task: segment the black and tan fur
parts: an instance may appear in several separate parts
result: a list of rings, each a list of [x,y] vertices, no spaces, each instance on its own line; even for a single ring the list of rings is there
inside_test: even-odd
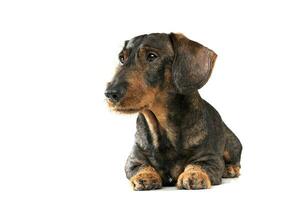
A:
[[[113,79],[107,86],[106,94],[109,106],[115,111],[125,113],[138,113],[136,139],[133,149],[127,160],[125,168],[126,176],[131,182],[135,190],[142,190],[157,189],[162,187],[175,185],[180,189],[200,189],[209,188],[213,185],[221,184],[222,178],[235,177],[239,176],[240,164],[240,159],[242,148],[240,141],[224,123],[216,110],[199,95],[198,89],[205,85],[209,78],[217,55],[211,50],[202,45],[187,38],[181,34],[162,34],[157,33],[138,36],[126,42],[119,56],[121,62]]]

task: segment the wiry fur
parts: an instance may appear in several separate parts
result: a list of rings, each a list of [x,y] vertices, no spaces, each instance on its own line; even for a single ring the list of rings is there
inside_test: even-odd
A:
[[[108,90],[118,90],[123,97],[116,102],[109,101],[110,107],[114,110],[126,113],[138,112],[136,139],[133,149],[126,162],[125,170],[127,178],[131,180],[135,190],[156,189],[164,186],[177,185],[181,189],[197,189],[208,188],[212,185],[221,184],[222,177],[237,177],[239,173],[242,147],[240,141],[224,123],[218,113],[209,103],[202,99],[197,90],[207,82],[213,69],[216,54],[211,50],[179,34],[152,34],[139,36],[127,41],[120,55],[124,57],[124,63],[120,65],[114,78],[108,85]],[[158,56],[154,61],[148,62],[147,58],[150,52],[154,52]]]

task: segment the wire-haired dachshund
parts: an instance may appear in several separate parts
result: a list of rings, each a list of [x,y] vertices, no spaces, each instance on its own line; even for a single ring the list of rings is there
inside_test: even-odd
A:
[[[213,185],[221,184],[222,178],[239,177],[242,146],[239,140],[225,124],[216,110],[198,94],[198,89],[205,85],[210,76],[217,56],[213,51],[202,45],[185,37],[184,35],[172,33],[170,34],[154,33],[138,36],[126,42],[119,56],[120,63],[112,81],[108,83],[105,93],[109,107],[115,111],[123,113],[138,113],[136,134],[133,149],[127,160],[125,168],[126,175],[135,190],[148,190],[175,185],[180,189],[202,189],[209,188]]]

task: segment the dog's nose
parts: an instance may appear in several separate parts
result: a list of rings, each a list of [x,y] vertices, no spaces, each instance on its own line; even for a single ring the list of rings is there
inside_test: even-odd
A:
[[[115,102],[119,102],[120,98],[121,100],[122,94],[121,90],[113,89],[107,89],[105,92],[105,96],[109,99],[111,100],[109,101]]]

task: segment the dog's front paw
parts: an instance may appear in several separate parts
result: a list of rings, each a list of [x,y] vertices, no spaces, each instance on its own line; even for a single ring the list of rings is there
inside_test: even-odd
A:
[[[177,188],[180,189],[207,189],[211,187],[211,182],[208,175],[207,174],[200,166],[196,165],[188,165],[185,169],[183,173],[181,174],[180,175],[177,182]]]
[[[148,166],[149,167],[145,167],[139,170],[136,175],[133,176],[130,180],[134,190],[138,190],[136,191],[143,190],[147,190],[158,189],[162,187],[162,181],[160,176],[156,170],[152,167]]]

